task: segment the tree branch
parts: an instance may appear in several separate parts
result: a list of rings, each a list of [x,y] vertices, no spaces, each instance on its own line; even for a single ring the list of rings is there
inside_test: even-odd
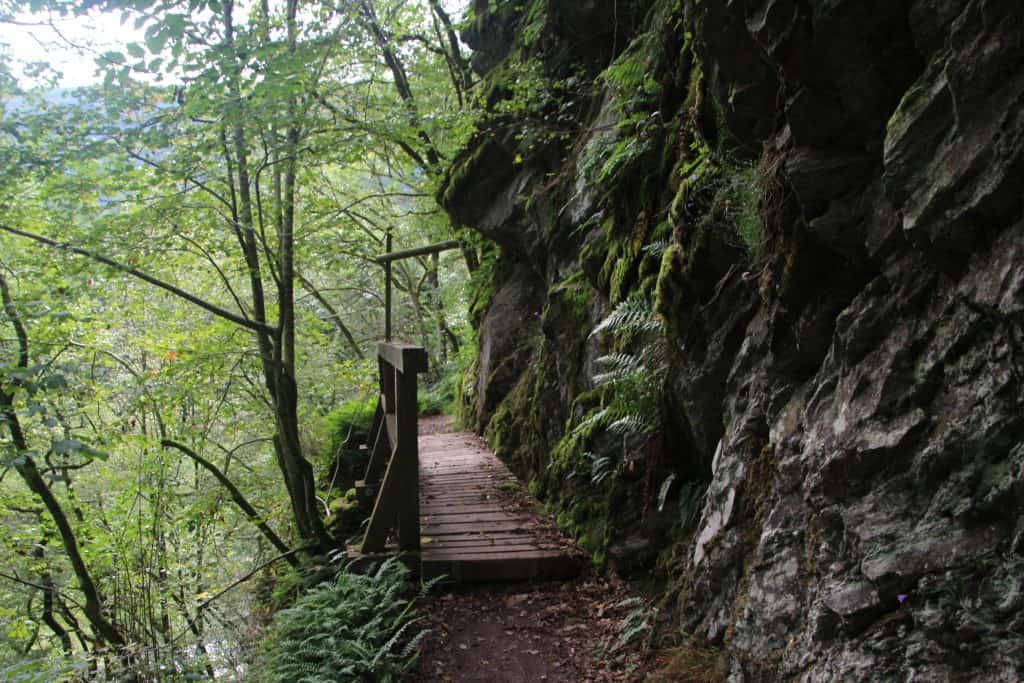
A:
[[[287,556],[290,563],[294,566],[298,566],[298,560],[289,554],[291,552],[287,546],[268,525],[235,485],[214,464],[203,458],[192,449],[185,445],[169,439],[161,439],[161,445],[166,448],[173,448],[184,454],[211,473],[228,492],[234,502],[277,550]]]
[[[351,332],[344,323],[338,311],[331,305],[317,288],[306,278],[300,273],[296,271],[296,276],[301,284],[326,310],[334,324],[342,335],[357,358],[362,359],[365,357],[359,346],[356,342]]]
[[[272,333],[274,328],[264,323],[246,318],[208,302],[171,284],[130,266],[98,253],[67,243],[60,242],[37,234],[17,229],[0,222],[0,230],[32,240],[38,243],[86,257],[109,266],[166,291],[228,321],[257,332]]]

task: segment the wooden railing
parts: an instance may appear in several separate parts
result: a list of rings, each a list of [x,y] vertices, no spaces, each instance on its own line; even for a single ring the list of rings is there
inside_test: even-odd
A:
[[[380,370],[380,398],[371,430],[374,440],[365,477],[356,487],[365,494],[374,496],[374,506],[360,550],[365,554],[383,552],[389,535],[394,531],[401,551],[418,551],[420,547],[418,472],[417,375],[427,370],[428,363],[425,349],[411,345],[382,342],[377,345]]]

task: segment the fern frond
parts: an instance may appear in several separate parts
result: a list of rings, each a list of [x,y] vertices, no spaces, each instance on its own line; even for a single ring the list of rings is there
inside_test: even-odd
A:
[[[593,429],[602,425],[610,415],[609,409],[605,408],[596,411],[585,418],[573,428],[572,433],[578,436],[586,434]]]
[[[631,414],[620,417],[607,425],[607,429],[609,432],[624,436],[642,434],[650,430],[653,426],[649,418],[636,414]]]
[[[641,250],[646,253],[657,256],[661,256],[667,249],[670,244],[670,240],[657,240],[645,245]]]
[[[599,485],[609,478],[613,473],[615,468],[612,460],[609,456],[596,457],[591,453],[587,453],[591,461],[591,480],[593,484]]]
[[[633,295],[618,304],[594,329],[589,336],[593,337],[606,331],[621,332],[653,332],[661,330],[663,326],[661,322],[655,318],[650,305],[642,296]]]

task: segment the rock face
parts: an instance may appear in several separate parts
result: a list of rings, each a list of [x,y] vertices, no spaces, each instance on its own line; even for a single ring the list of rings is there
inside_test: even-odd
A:
[[[469,402],[478,426],[595,553],[647,543],[663,549],[654,567],[677,597],[679,630],[723,651],[733,680],[1022,680],[1024,675],[1024,8],[1017,0],[705,0],[566,3],[538,0],[478,9],[474,40],[486,45],[488,25],[503,56],[486,58],[494,88],[530,67],[550,85],[544,95],[490,116],[449,180],[443,199],[454,217],[500,245],[492,296],[479,326],[480,359]],[[632,445],[584,428],[583,417],[611,401],[596,359],[610,351],[637,353],[661,344],[668,360],[650,365],[660,387],[658,428]],[[631,295],[652,300],[665,326],[662,338],[590,336],[589,331]],[[594,460],[623,451],[610,478],[591,477]],[[571,38],[574,22],[607,39],[597,42]]]

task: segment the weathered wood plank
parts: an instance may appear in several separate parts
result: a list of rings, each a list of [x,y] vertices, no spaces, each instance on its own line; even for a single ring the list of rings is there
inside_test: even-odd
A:
[[[428,369],[428,358],[425,348],[412,345],[389,342],[378,342],[378,356],[400,373],[407,374],[412,374],[424,372]]]
[[[450,512],[439,514],[425,514],[422,518],[422,525],[450,525],[476,523],[516,522],[521,523],[529,523],[533,518],[529,515],[510,515],[502,510],[485,512],[469,513]]]

